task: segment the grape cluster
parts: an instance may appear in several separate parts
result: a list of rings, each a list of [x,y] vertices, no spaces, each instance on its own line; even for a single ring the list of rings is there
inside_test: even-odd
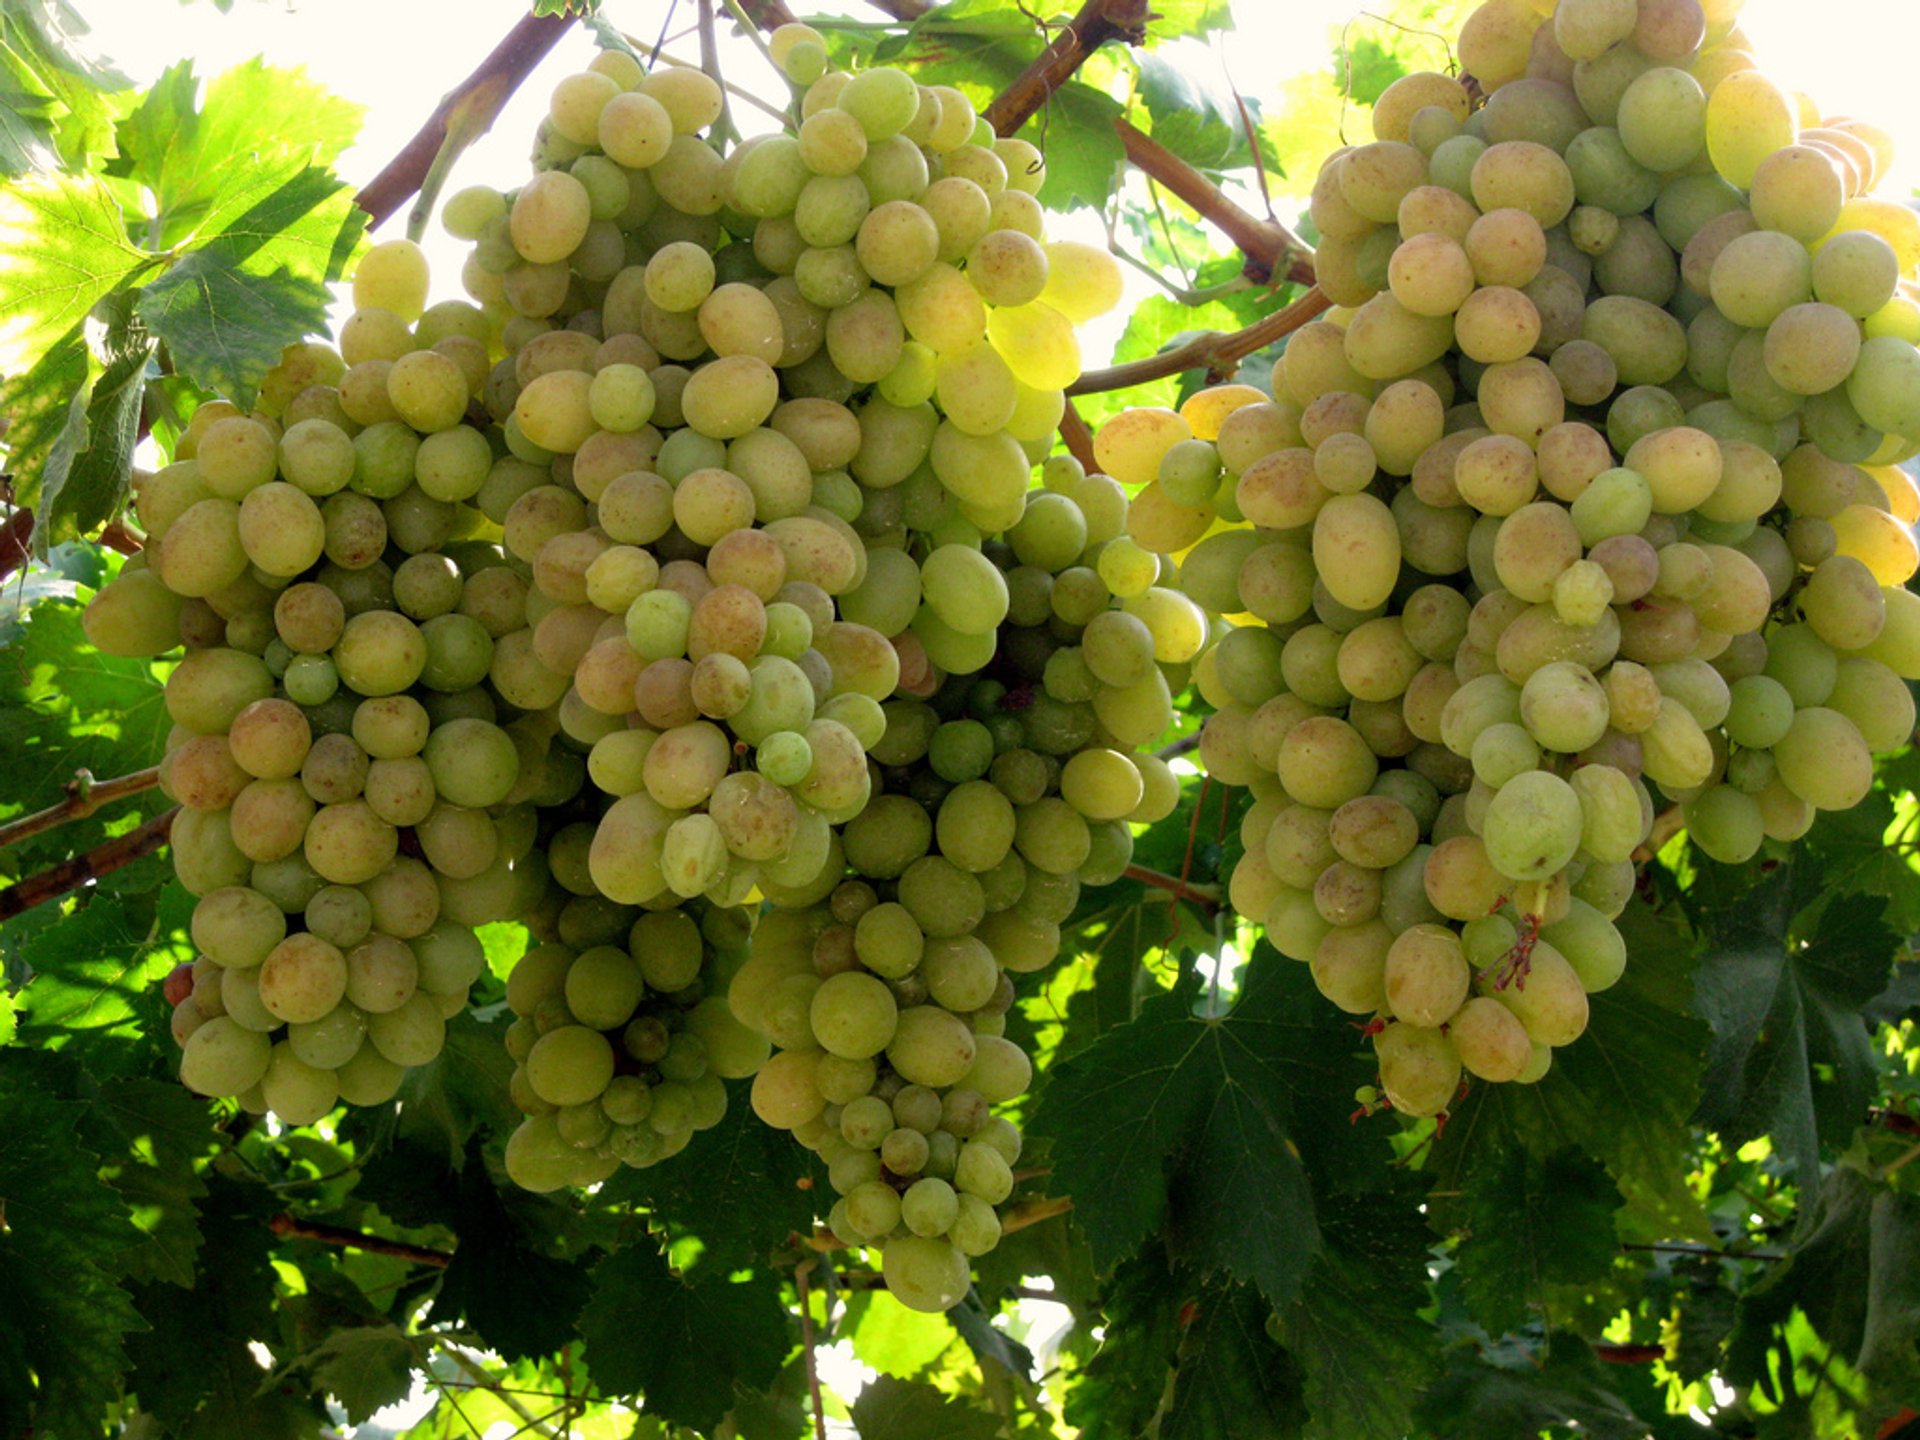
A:
[[[910,1307],[944,1311],[966,1292],[969,1259],[995,1247],[1001,1231],[994,1207],[1009,1196],[1022,1141],[1016,1125],[991,1111],[1029,1088],[1031,1060],[1003,1034],[1017,975],[1051,964],[1082,887],[1118,880],[1132,857],[1131,825],[1164,818],[1178,801],[1178,783],[1159,758],[1126,753],[1165,729],[1172,711],[1154,645],[1189,659],[1206,632],[1194,606],[1170,590],[1153,629],[1125,610],[1083,558],[1122,541],[1126,498],[1115,483],[1062,458],[1047,466],[1054,488],[1029,494],[1024,518],[986,553],[1004,570],[1009,609],[981,672],[950,672],[921,699],[907,694],[886,702],[886,731],[872,753],[878,768],[877,796],[840,830],[840,845],[853,876],[810,903],[784,905],[760,923],[750,960],[735,973],[727,993],[735,1015],[779,1048],[754,1080],[754,1109],[822,1156],[837,1197],[828,1225],[846,1244],[881,1244],[888,1289]]]
[[[471,306],[424,310],[428,276],[418,248],[402,240],[368,252],[354,279],[361,314],[387,317],[374,356],[366,326],[348,328],[341,353],[317,342],[292,346],[265,379],[252,412],[215,400],[194,411],[166,468],[138,477],[133,504],[148,544],[88,606],[88,638],[107,654],[155,655],[186,645],[164,688],[172,728],[161,768],[161,788],[182,806],[170,832],[175,873],[197,900],[190,928],[198,959],[170,988],[183,1083],[299,1125],[320,1119],[340,1101],[372,1105],[392,1098],[407,1069],[433,1060],[486,963],[473,927],[530,909],[547,885],[535,810],[577,789],[585,767],[551,748],[552,728],[539,716],[509,718],[513,635],[524,632],[527,585],[480,536],[506,512],[481,487],[450,484],[455,472],[485,482],[493,459],[485,437],[462,423],[487,374],[484,316]]]
[[[844,1199],[833,1220],[848,1241],[885,1242],[893,1290],[911,1303],[946,1305],[999,1228],[1019,1135],[992,1107],[1016,1099],[1031,1077],[1026,1056],[1000,1036],[1015,971],[1046,965],[1082,883],[1123,871],[1132,852],[1127,822],[1171,810],[1178,788],[1164,765],[1122,752],[1153,740],[1172,718],[1162,666],[1199,651],[1206,617],[1182,595],[1159,586],[1160,561],[1124,539],[1127,499],[1114,482],[1049,461],[1050,490],[1028,492],[1064,411],[1063,387],[1078,376],[1076,324],[1117,298],[1118,271],[1104,251],[1045,241],[1038,152],[997,138],[960,93],[878,67],[853,76],[824,70],[817,35],[787,27],[770,44],[798,91],[799,133],[751,138],[723,156],[702,134],[721,114],[721,91],[706,77],[606,54],[558,83],[534,155],[535,175],[512,193],[474,186],[448,202],[445,222],[475,245],[463,276],[482,312],[497,322],[501,357],[479,393],[503,451],[481,478],[500,499],[505,562],[526,580],[526,631],[502,695],[515,707],[547,716],[558,747],[585,756],[586,784],[542,809],[551,890],[529,918],[538,942],[513,967],[512,1096],[524,1119],[505,1162],[517,1183],[538,1191],[603,1179],[674,1155],[726,1112],[725,1080],[755,1075],[755,1108],[823,1153],[844,1146],[843,1113],[902,1121],[867,1137],[830,1168]]]
[[[1242,620],[1198,659],[1194,677],[1212,706],[1200,752],[1215,777],[1255,789],[1230,897],[1341,1009],[1370,1020],[1386,1099],[1414,1116],[1442,1110],[1463,1078],[1530,1083],[1586,1028],[1589,994],[1616,983],[1627,953],[1615,924],[1658,811],[1672,807],[1706,856],[1738,864],[1868,793],[1875,755],[1908,743],[1916,714],[1905,680],[1920,678],[1920,597],[1910,591],[1920,493],[1898,463],[1920,451],[1920,310],[1909,294],[1920,258],[1920,215],[1867,193],[1890,156],[1884,134],[1783,92],[1753,67],[1729,5],[1685,0],[1490,0],[1468,20],[1460,45],[1478,86],[1429,72],[1396,80],[1374,109],[1375,141],[1335,153],[1312,190],[1319,286],[1338,308],[1291,335],[1268,395],[1236,385],[1115,418],[1096,439],[1096,455],[1136,496],[1132,535],[1145,549],[1181,556],[1181,587],[1207,609]]]

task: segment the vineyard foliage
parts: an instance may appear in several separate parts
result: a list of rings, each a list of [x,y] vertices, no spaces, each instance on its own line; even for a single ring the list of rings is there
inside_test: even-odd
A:
[[[724,1120],[667,1163],[538,1196],[510,1184],[506,976],[528,941],[515,924],[482,929],[488,965],[438,1059],[410,1073],[393,1101],[290,1128],[183,1089],[162,984],[192,953],[189,897],[160,851],[32,909],[0,901],[0,1440],[521,1434],[798,1440],[821,1404],[835,1432],[875,1440],[1049,1436],[1345,1440],[1558,1434],[1669,1439],[1892,1435],[1920,1408],[1920,975],[1920,760],[1910,748],[1884,761],[1867,801],[1733,867],[1673,838],[1646,864],[1621,924],[1632,962],[1540,1084],[1472,1087],[1443,1123],[1354,1110],[1377,1070],[1368,1040],[1224,901],[1250,798],[1179,757],[1180,805],[1136,837],[1134,877],[1084,892],[1052,968],[1022,977],[1005,1032],[1036,1060],[1008,1233],[944,1316],[895,1304],[857,1252],[814,1242],[826,1168],[735,1096]],[[100,532],[124,507],[137,446],[167,458],[201,402],[249,402],[287,344],[320,332],[370,223],[333,167],[360,115],[300,73],[255,62],[209,76],[184,59],[136,90],[64,0],[0,0],[0,358],[0,432],[13,505],[32,509],[31,556],[0,593],[0,826],[68,800],[77,772],[106,780],[156,764],[170,728],[162,690],[174,660],[116,659],[89,646],[80,615],[125,558]],[[1401,74],[1446,67],[1463,6],[1408,0],[1355,20],[1325,56],[1238,52],[1225,0],[1163,0],[1138,41],[1097,48],[1018,132],[1046,153],[1045,208],[1094,212],[1116,251],[1160,287],[1132,309],[1111,358],[1118,365],[1258,321],[1305,291],[1256,267],[1201,213],[1128,163],[1120,119],[1240,205],[1295,225],[1318,167]],[[816,20],[839,65],[895,64],[984,105],[1017,80],[1074,11],[1012,0],[954,0]],[[14,886],[151,822],[170,802],[150,789],[0,848],[0,885]],[[1209,381],[1199,368],[1076,400],[1090,426],[1132,405],[1178,405]],[[660,8],[612,0],[569,43],[647,30]],[[1185,758],[1209,707],[1188,689],[1162,753]],[[731,78],[785,106],[785,86],[765,69]],[[1259,350],[1236,378],[1263,385],[1275,352]],[[385,97],[424,114],[437,96]]]

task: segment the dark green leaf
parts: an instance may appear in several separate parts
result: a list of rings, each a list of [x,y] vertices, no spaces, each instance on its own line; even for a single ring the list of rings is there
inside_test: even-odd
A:
[[[1401,1440],[1411,1426],[1411,1408],[1437,1369],[1438,1334],[1419,1312],[1428,1302],[1426,1277],[1430,1240],[1415,1197],[1403,1187],[1402,1197],[1371,1195],[1322,1204],[1321,1225],[1325,1242],[1300,1297],[1281,1312],[1280,1338],[1302,1371],[1310,1421],[1304,1433],[1308,1440]]]
[[[1533,1436],[1551,1427],[1598,1440],[1646,1440],[1654,1434],[1698,1434],[1703,1440],[1717,1432],[1685,1422],[1668,1423],[1659,1409],[1645,1416],[1614,1388],[1627,1368],[1602,1365],[1589,1346],[1575,1335],[1554,1334],[1542,1356],[1520,1353],[1480,1357],[1465,1349],[1457,1352],[1448,1374],[1420,1402],[1417,1413],[1422,1426],[1438,1440],[1469,1436]]]
[[[391,1107],[351,1113],[348,1134],[371,1149],[382,1150],[399,1143],[408,1154],[407,1166],[431,1178],[462,1168],[469,1143],[477,1132],[509,1133],[518,1119],[506,1094],[514,1063],[503,1045],[506,1016],[483,1020],[469,1010],[448,1023],[445,1047],[434,1060],[409,1070]]]
[[[1192,1308],[1181,1350],[1171,1403],[1160,1429],[1161,1440],[1233,1440],[1250,1435],[1279,1437],[1300,1434],[1305,1418],[1298,1371],[1267,1332],[1272,1310],[1251,1286],[1231,1286],[1204,1290]]]
[[[87,1109],[85,1102],[53,1098],[66,1085],[58,1059],[42,1052],[7,1048],[0,1060],[0,1210],[0,1362],[0,1434],[97,1435],[128,1359],[122,1342],[141,1325],[128,1294],[111,1278],[110,1266],[139,1238],[118,1195],[99,1176],[100,1157],[81,1146],[75,1132]]]
[[[219,1149],[207,1103],[171,1081],[116,1077],[101,1085],[85,1126],[87,1137],[110,1159],[104,1176],[127,1204],[141,1239],[115,1266],[118,1273],[135,1280],[162,1280],[182,1287],[194,1284],[200,1245],[199,1202],[209,1193],[206,1182],[194,1164]]]
[[[717,1422],[731,1405],[736,1382],[750,1389],[764,1389],[777,1377],[790,1345],[788,1319],[778,1286],[768,1275],[736,1283],[717,1271],[689,1279],[674,1272],[651,1242],[645,1239],[602,1260],[593,1270],[593,1296],[580,1317],[579,1332],[586,1342],[586,1359],[597,1384],[605,1394],[644,1394],[647,1408],[675,1422],[703,1431]]]
[[[153,353],[153,343],[142,325],[125,323],[131,315],[118,313],[102,344],[103,371],[73,397],[66,425],[50,449],[41,475],[33,541],[35,553],[44,560],[52,545],[91,533],[111,518],[127,498],[137,443],[146,370]],[[130,312],[132,297],[117,296],[114,303],[115,312]]]
[[[1000,1434],[1000,1421],[995,1415],[952,1400],[932,1386],[882,1374],[866,1384],[850,1411],[861,1440],[991,1440]]]
[[[1336,1131],[1321,1108],[1353,1088],[1356,1073],[1331,1011],[1313,1000],[1303,970],[1262,949],[1235,1010],[1223,1020],[1196,1018],[1196,986],[1191,982],[1143,1004],[1139,1017],[1056,1066],[1045,1084],[1030,1129],[1054,1140],[1053,1188],[1073,1195],[1098,1268],[1109,1268],[1166,1219],[1175,1257],[1205,1272],[1221,1270],[1256,1283],[1275,1304],[1292,1299],[1320,1243],[1302,1153],[1326,1165],[1325,1180],[1333,1185],[1354,1179],[1369,1143],[1345,1126]],[[1295,1095],[1303,1097],[1296,1125]]]
[[[1106,1322],[1099,1349],[1086,1364],[1077,1383],[1067,1392],[1065,1417],[1085,1433],[1123,1435],[1146,1433],[1165,1402],[1182,1335],[1180,1298],[1159,1243],[1150,1241],[1137,1255],[1118,1266],[1102,1306]]]
[[[1899,940],[1883,923],[1885,901],[1858,897],[1822,908],[1810,934],[1789,931],[1791,897],[1800,889],[1783,874],[1757,899],[1716,918],[1710,956],[1701,967],[1698,983],[1701,1011],[1713,1026],[1713,1041],[1698,1118],[1732,1145],[1769,1134],[1777,1151],[1809,1177],[1816,1173],[1822,1144],[1844,1143],[1863,1115],[1873,1091],[1875,1063],[1871,1039],[1859,1010],[1885,987]]]
[[[391,1325],[336,1328],[317,1349],[296,1361],[292,1368],[309,1375],[313,1382],[340,1403],[351,1423],[359,1424],[381,1408],[405,1399],[414,1387],[415,1348],[402,1331]]]
[[[142,291],[137,312],[169,351],[176,369],[204,387],[250,405],[261,376],[277,362],[284,347],[323,327],[331,297],[326,284],[339,277],[366,224],[366,216],[353,205],[344,183],[329,170],[284,165],[249,171],[250,180],[225,191],[201,231],[205,242]]]
[[[159,988],[169,968],[193,956],[183,934],[193,901],[184,889],[174,884],[157,895],[96,894],[62,923],[37,934],[23,946],[23,956],[36,973],[19,998],[23,1036],[40,1044],[58,1041],[82,1045],[89,1064],[97,1073],[124,1068],[128,1062],[108,1052],[141,1048],[147,1032],[166,1033],[166,1007]]]

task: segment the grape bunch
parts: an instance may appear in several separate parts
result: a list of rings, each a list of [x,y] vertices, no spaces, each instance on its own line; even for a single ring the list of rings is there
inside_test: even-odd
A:
[[[1136,495],[1131,535],[1144,549],[1180,557],[1180,589],[1210,611],[1238,619],[1193,666],[1209,717],[1200,752],[1213,776],[1254,789],[1230,896],[1339,1008],[1369,1020],[1387,1101],[1413,1116],[1445,1109],[1466,1077],[1530,1083],[1586,1028],[1589,995],[1618,981],[1627,953],[1614,921],[1633,891],[1635,856],[1670,810],[1711,859],[1737,865],[1867,795],[1875,756],[1909,743],[1916,715],[1906,681],[1920,678],[1920,597],[1911,592],[1920,491],[1899,464],[1920,449],[1920,312],[1910,294],[1920,262],[1920,215],[1867,193],[1891,155],[1884,133],[1783,92],[1755,68],[1729,4],[1689,0],[1490,0],[1467,20],[1460,49],[1477,85],[1430,72],[1396,80],[1374,108],[1375,142],[1338,151],[1319,172],[1311,199],[1319,287],[1337,308],[1291,335],[1267,395],[1247,385],[1202,391],[1179,410],[1129,411],[1102,428],[1095,454]]]
[[[992,1246],[1018,1133],[988,1111],[1024,1091],[1031,1067],[998,1033],[1013,991],[1001,972],[1047,964],[1082,879],[1115,879],[1132,853],[1127,817],[1170,811],[1177,788],[1163,764],[1121,754],[1165,730],[1173,703],[1162,665],[1187,661],[1206,639],[1206,618],[1159,582],[1162,563],[1124,540],[1126,497],[1114,482],[1050,461],[1051,490],[1028,493],[1080,366],[1074,327],[1118,298],[1118,271],[1104,251],[1045,241],[1037,151],[993,136],[963,95],[882,67],[851,76],[820,68],[818,36],[789,26],[770,41],[798,93],[799,133],[751,138],[722,156],[701,134],[720,117],[721,91],[697,71],[646,71],[614,52],[555,86],[528,182],[510,193],[475,186],[449,199],[444,223],[475,245],[463,279],[501,336],[482,401],[499,434],[502,545],[527,590],[528,640],[510,702],[551,715],[560,748],[584,754],[588,784],[542,817],[552,888],[575,918],[531,917],[537,939],[509,977],[514,1101],[526,1116],[506,1149],[511,1178],[545,1191],[664,1161],[725,1113],[725,1080],[756,1075],[761,1116],[792,1127],[861,1099],[886,1108],[913,1076],[923,1159],[893,1145],[894,1219],[877,1226],[872,1191],[855,1206],[866,1240],[888,1241],[910,1181],[933,1181],[909,1207],[923,1229],[899,1236],[896,1291],[923,1305],[965,1286],[966,1257]],[[819,1047],[807,996],[845,996],[840,1022],[871,1047],[799,1116]],[[851,940],[867,911],[866,942],[885,958],[868,967]],[[882,1059],[902,1025],[906,1072]],[[877,1135],[858,1164],[882,1174]]]
[[[339,1102],[368,1105],[391,1099],[408,1068],[431,1062],[486,964],[474,927],[532,909],[547,885],[536,811],[578,789],[585,767],[552,750],[552,726],[511,709],[514,634],[524,633],[527,584],[482,537],[505,512],[483,488],[494,459],[484,435],[463,423],[487,376],[484,317],[473,307],[425,307],[428,276],[419,248],[403,240],[371,249],[355,273],[360,314],[387,317],[373,355],[367,326],[347,328],[340,352],[316,342],[292,346],[265,379],[251,413],[221,400],[200,405],[178,439],[173,463],[137,480],[133,505],[147,544],[92,601],[84,617],[89,640],[108,654],[152,656],[186,646],[164,689],[171,722],[160,785],[181,806],[170,832],[175,873],[197,900],[190,927],[198,958],[170,987],[183,1083],[299,1125],[319,1120]]]
[[[839,833],[850,879],[767,915],[727,992],[734,1014],[778,1048],[753,1081],[753,1106],[764,1121],[790,1130],[825,1161],[835,1200],[827,1224],[845,1244],[881,1246],[887,1288],[913,1309],[945,1311],[966,1292],[969,1258],[993,1249],[1001,1233],[995,1207],[1011,1195],[1022,1136],[994,1107],[1017,1099],[1031,1084],[1031,1060],[1003,1034],[1016,976],[1050,965],[1083,888],[1117,881],[1132,858],[1131,830],[1172,813],[1179,786],[1163,760],[1127,752],[1165,729],[1172,709],[1154,647],[1184,659],[1197,651],[1206,629],[1195,606],[1169,590],[1146,621],[1125,610],[1083,558],[1123,542],[1126,498],[1115,483],[1062,458],[1047,465],[1056,488],[1032,492],[1007,541],[982,551],[1004,568],[1009,611],[979,672],[950,672],[921,698],[908,693],[886,702],[875,797]],[[1146,573],[1158,577],[1158,561],[1143,553]]]

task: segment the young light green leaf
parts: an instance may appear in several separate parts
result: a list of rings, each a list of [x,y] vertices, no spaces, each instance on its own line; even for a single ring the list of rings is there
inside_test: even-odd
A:
[[[42,560],[54,544],[78,538],[102,526],[124,504],[130,487],[147,368],[155,345],[143,325],[131,321],[132,296],[119,294],[111,303],[116,316],[100,341],[104,369],[73,398],[66,425],[48,453],[40,480],[33,545]]]
[[[950,1399],[934,1386],[881,1374],[863,1388],[850,1410],[860,1440],[990,1440],[1001,1433],[997,1416]]]
[[[121,209],[101,179],[90,174],[61,173],[31,176],[0,189],[0,355],[13,357],[6,369],[29,368],[69,336],[101,299],[163,263],[129,241]]]

